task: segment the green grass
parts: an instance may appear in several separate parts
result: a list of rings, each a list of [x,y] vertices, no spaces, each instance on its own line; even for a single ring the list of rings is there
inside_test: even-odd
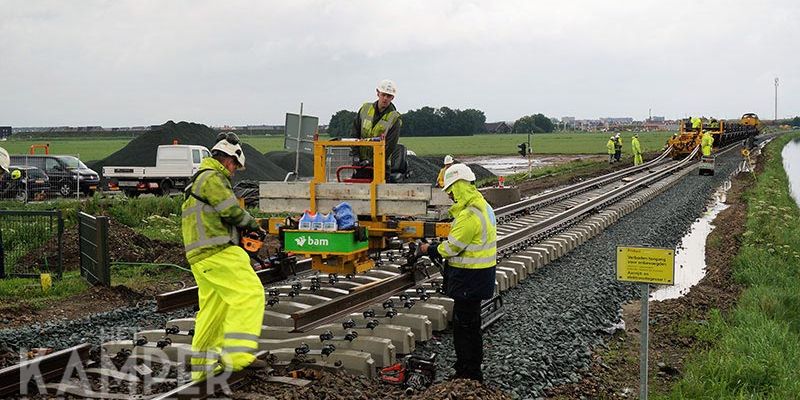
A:
[[[82,292],[89,288],[90,284],[81,277],[78,271],[69,271],[64,273],[61,281],[53,279],[52,286],[48,292],[43,291],[39,280],[26,278],[14,278],[0,279],[0,298],[3,299],[0,303],[0,308],[5,307],[30,307],[34,309],[39,309],[49,302],[69,297]]]
[[[403,137],[401,132],[400,142],[420,156],[452,154],[456,156],[497,155],[517,155],[517,144],[527,141],[527,134],[483,134],[471,136],[441,137]],[[126,138],[51,139],[36,140],[9,140],[0,144],[12,154],[26,154],[32,144],[50,143],[51,154],[66,154],[77,155],[85,162],[102,159],[125,146],[131,140]],[[605,154],[609,133],[592,133],[567,132],[563,133],[536,134],[531,136],[534,154]],[[264,153],[283,149],[284,140],[282,136],[242,136],[242,140]],[[640,141],[645,152],[660,150],[671,132],[649,132],[640,134]],[[631,133],[623,133],[623,151],[629,154]]]
[[[746,287],[735,309],[726,317],[717,312],[710,317],[710,323],[700,329],[699,336],[713,346],[710,350],[691,359],[687,366],[683,378],[664,399],[796,399],[800,391],[800,267],[800,213],[788,190],[788,179],[783,168],[780,152],[784,144],[800,134],[782,136],[766,147],[766,165],[755,186],[745,194],[748,204],[748,213],[743,242],[734,263],[734,278]]]
[[[31,140],[10,140],[0,143],[0,147],[4,148],[11,154],[28,154],[31,145],[36,144],[50,143],[49,154],[72,155],[78,156],[84,163],[102,159],[124,147],[131,140],[123,138],[110,138],[106,139],[98,138],[88,138],[86,139],[53,139]],[[43,154],[43,150],[37,149],[36,154]]]

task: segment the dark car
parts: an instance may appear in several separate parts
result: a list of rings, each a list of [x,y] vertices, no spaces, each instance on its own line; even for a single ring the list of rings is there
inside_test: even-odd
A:
[[[44,172],[37,168],[32,166],[12,166],[9,167],[9,172],[3,172],[0,178],[0,195],[4,198],[12,198],[16,200],[25,202],[31,199],[39,200],[45,198],[50,189],[49,178]],[[15,175],[18,178],[14,179]]]
[[[69,196],[74,194],[78,189],[83,193],[91,195],[96,191],[99,185],[99,174],[90,169],[77,158],[73,156],[63,155],[11,155],[11,163],[15,165],[28,166],[33,166],[40,169],[49,177],[51,189],[59,194],[63,196]]]

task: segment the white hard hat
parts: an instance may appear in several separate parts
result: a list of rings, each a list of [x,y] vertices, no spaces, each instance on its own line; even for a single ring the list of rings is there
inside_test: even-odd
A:
[[[238,136],[232,133],[220,133],[218,136],[218,141],[211,150],[212,154],[217,151],[235,158],[239,165],[239,169],[241,170],[245,169],[245,156],[240,144]]]
[[[447,191],[446,190],[458,180],[464,180],[470,182],[476,181],[476,177],[472,170],[466,165],[461,163],[450,166],[445,172],[443,190]]]
[[[384,79],[378,84],[377,89],[379,92],[391,95],[396,97],[397,91],[397,86],[392,80]]]
[[[445,165],[449,164],[453,164],[454,161],[452,155],[446,155],[443,162]]]
[[[618,133],[616,133],[615,137],[619,137],[621,135]]]
[[[10,161],[10,157],[8,153],[4,148],[0,147],[0,167],[3,171],[8,172],[9,170]]]

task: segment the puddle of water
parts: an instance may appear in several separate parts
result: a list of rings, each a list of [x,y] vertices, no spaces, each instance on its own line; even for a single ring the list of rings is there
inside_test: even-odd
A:
[[[783,165],[789,180],[789,187],[791,195],[800,208],[800,140],[793,140],[785,145],[785,146],[782,150]]]
[[[661,286],[650,294],[650,301],[659,301],[683,296],[704,277],[706,272],[705,255],[705,246],[707,237],[714,228],[712,222],[720,212],[729,207],[725,202],[727,192],[730,188],[731,182],[727,181],[715,194],[715,200],[700,219],[692,225],[688,234],[683,237],[677,248],[675,255],[675,284],[671,286]]]
[[[498,176],[505,176],[517,173],[526,172],[528,169],[527,159],[520,156],[483,156],[479,157],[463,157],[459,159],[466,163],[476,163]],[[535,169],[547,166],[563,163],[574,160],[586,158],[592,156],[583,156],[579,155],[566,157],[562,156],[556,156],[536,157],[531,160],[531,168]]]

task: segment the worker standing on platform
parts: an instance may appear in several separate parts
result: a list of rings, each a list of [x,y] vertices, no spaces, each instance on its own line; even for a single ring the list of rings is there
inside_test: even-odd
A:
[[[615,137],[613,136],[612,135],[606,145],[607,147],[607,152],[609,156],[609,164],[613,163],[614,162],[615,154]]]
[[[638,138],[638,134],[634,134],[631,140],[632,152],[634,159],[634,165],[639,165],[643,163],[642,156],[642,151],[640,143]]]
[[[496,236],[496,218],[493,210],[473,184],[476,178],[472,170],[466,164],[454,164],[446,170],[443,189],[455,203],[449,210],[454,219],[447,240],[437,245],[422,244],[420,250],[425,253],[432,259],[447,259],[446,267],[442,270],[444,290],[446,295],[454,299],[453,332],[456,357],[454,378],[462,378],[483,381],[481,366],[483,355],[483,346],[481,328],[481,300],[491,299],[495,292]]]
[[[393,81],[386,79],[380,82],[376,88],[377,100],[373,103],[364,103],[355,117],[352,130],[352,137],[361,139],[382,138],[385,142],[386,174],[391,170],[391,164],[398,141],[402,123],[401,116],[392,102],[397,93],[397,86]],[[371,164],[373,157],[371,148],[361,147],[358,156],[362,165]],[[355,178],[372,178],[371,170],[363,168],[356,170]]]
[[[444,166],[440,169],[437,179],[437,187],[443,187],[444,185],[444,176],[445,172],[454,162],[452,155],[446,155],[443,162]]]
[[[702,126],[702,122],[701,118],[695,117],[691,117],[691,122],[692,130],[699,132]]]
[[[707,131],[703,133],[701,141],[701,150],[703,156],[710,156],[714,140],[713,136]]]
[[[255,358],[262,326],[265,303],[264,288],[252,267],[248,255],[239,245],[239,229],[246,231],[262,231],[257,222],[246,210],[240,207],[231,187],[231,177],[235,171],[245,167],[245,157],[237,136],[232,133],[222,133],[211,151],[212,157],[203,158],[200,168],[185,191],[185,200],[182,206],[182,231],[186,254],[198,287],[199,305],[192,342],[191,372],[193,381],[202,380],[223,371],[237,371],[247,368],[266,368],[266,362]]]

